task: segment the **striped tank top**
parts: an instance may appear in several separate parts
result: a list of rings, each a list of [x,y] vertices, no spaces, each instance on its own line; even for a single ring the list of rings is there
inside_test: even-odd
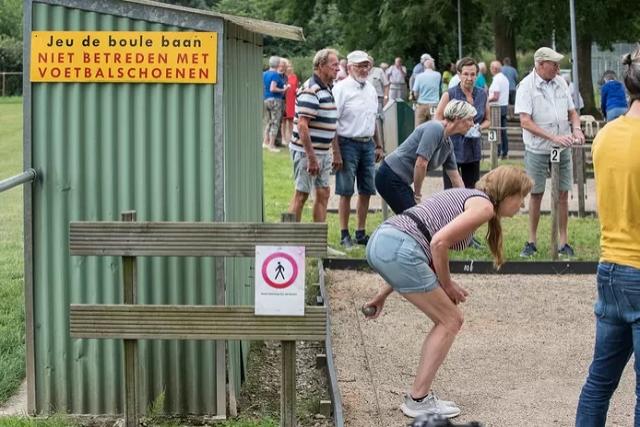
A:
[[[424,250],[430,264],[432,260],[429,242],[420,228],[426,228],[432,236],[452,221],[464,211],[465,202],[472,197],[482,197],[489,200],[488,196],[483,192],[475,189],[457,188],[436,193],[419,204],[407,210],[413,218],[406,215],[400,214],[388,219],[385,223],[408,234],[416,240]],[[458,250],[463,250],[471,244],[473,232],[463,239],[455,243],[449,249]],[[422,223],[419,228],[414,219]]]

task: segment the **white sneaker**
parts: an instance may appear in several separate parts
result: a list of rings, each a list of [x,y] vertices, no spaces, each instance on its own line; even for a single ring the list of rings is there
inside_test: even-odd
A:
[[[436,392],[431,391],[431,393],[434,397],[437,400],[443,405],[455,408],[459,408],[458,406],[455,402],[451,401],[445,400],[440,399],[435,393]]]
[[[404,403],[402,404],[400,408],[405,415],[409,417],[414,418],[420,415],[440,415],[446,418],[453,418],[459,415],[461,411],[458,407],[447,406],[441,401],[437,399],[433,393],[431,393],[420,401],[416,401],[408,394],[405,395]]]

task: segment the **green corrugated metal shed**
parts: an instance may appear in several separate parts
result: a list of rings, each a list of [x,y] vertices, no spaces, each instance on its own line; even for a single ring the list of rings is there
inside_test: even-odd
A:
[[[75,220],[118,220],[122,211],[135,209],[139,221],[262,221],[261,76],[263,35],[302,40],[301,28],[140,0],[25,0],[25,18],[24,141],[25,168],[35,167],[40,179],[30,188],[25,186],[25,298],[26,302],[28,406],[30,413],[120,414],[123,410],[123,346],[120,340],[71,340],[68,331],[68,307],[70,303],[117,303],[121,301],[121,266],[119,258],[70,257],[68,249],[68,222]],[[217,84],[29,83],[30,31],[218,31]],[[143,341],[139,345],[141,404],[146,405],[164,392],[166,413],[226,415],[226,369],[232,398],[238,393],[242,366],[246,361],[248,343]],[[141,258],[138,264],[138,302],[156,304],[230,304],[253,303],[253,278],[251,260]]]

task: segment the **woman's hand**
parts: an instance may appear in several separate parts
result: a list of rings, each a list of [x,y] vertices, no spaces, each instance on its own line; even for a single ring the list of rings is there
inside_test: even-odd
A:
[[[468,296],[468,292],[454,281],[450,279],[450,283],[447,285],[442,285],[442,287],[445,292],[449,297],[454,304],[458,304],[466,301],[466,297]]]
[[[362,310],[368,320],[372,320],[378,318],[382,311],[386,298],[387,297],[378,293],[373,299],[366,303],[362,306]],[[371,314],[367,314],[368,312],[367,308],[371,307],[376,310]]]

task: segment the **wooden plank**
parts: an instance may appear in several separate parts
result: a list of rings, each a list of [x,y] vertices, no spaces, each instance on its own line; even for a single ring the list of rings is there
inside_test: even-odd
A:
[[[228,256],[251,257],[255,255],[255,245],[278,245],[305,246],[306,256],[317,257],[326,257],[327,243],[327,225],[323,223],[255,223],[171,222],[71,222],[69,233],[71,255],[138,256]]]
[[[300,340],[325,341],[326,336],[326,312],[324,307],[305,307],[306,316],[256,316],[252,306],[200,306],[178,305],[82,305],[71,304],[70,309],[70,333],[73,338],[174,339],[220,340],[235,339],[295,341]]]

